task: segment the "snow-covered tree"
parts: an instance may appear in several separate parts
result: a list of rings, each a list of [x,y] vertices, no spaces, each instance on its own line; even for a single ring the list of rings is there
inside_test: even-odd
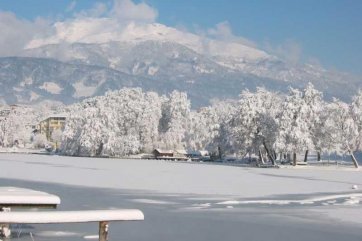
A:
[[[319,141],[323,136],[319,136],[321,128],[323,129],[324,120],[320,118],[323,115],[325,103],[323,101],[323,95],[321,91],[316,90],[312,84],[308,83],[307,87],[304,89],[303,98],[305,106],[302,110],[303,112],[304,118],[309,130],[309,134],[312,141],[313,142],[309,144],[308,149],[306,149],[304,161],[307,161],[307,157],[309,149],[315,149],[319,153],[323,151],[324,144]]]
[[[221,126],[228,122],[232,117],[235,112],[236,106],[235,101],[213,101],[212,106],[200,108],[198,111],[192,111],[190,114],[189,126],[186,137],[187,141],[187,148],[194,150],[207,150],[212,153],[216,153],[221,145],[220,140],[221,134]]]
[[[158,131],[159,121],[161,117],[161,101],[159,96],[154,92],[145,93],[139,88],[126,88],[118,91],[108,92],[105,96],[95,97],[84,101],[69,108],[70,115],[64,133],[62,150],[64,154],[73,155],[83,155],[96,156],[100,155],[123,156],[144,151],[149,151],[155,146],[158,139]]]
[[[347,154],[351,155],[352,160],[355,166],[358,167],[358,163],[354,156],[353,152],[358,150],[359,142],[359,138],[358,125],[354,118],[351,106],[347,104],[336,99],[334,99],[332,103],[331,102],[329,106],[330,128],[330,132],[333,133],[335,142],[335,151],[339,154]]]
[[[277,150],[282,152],[293,153],[293,163],[296,164],[296,153],[306,151],[307,156],[308,151],[315,148],[316,141],[313,135],[318,133],[313,131],[318,123],[320,123],[319,116],[322,109],[322,95],[320,91],[315,90],[312,84],[309,84],[303,91],[291,88],[289,94],[286,98],[282,107],[282,111],[280,114],[278,119],[279,129],[277,140],[275,145]]]
[[[4,106],[0,110],[2,115],[0,118],[0,145],[6,147],[10,147],[14,145],[23,145],[31,142],[32,131],[33,131],[32,127],[36,122],[37,113],[34,110],[34,109],[28,106]]]
[[[334,132],[334,121],[331,117],[333,114],[334,106],[329,103],[323,103],[322,107],[318,115],[318,119],[312,129],[312,138],[315,149],[317,152],[317,158],[319,162],[321,159],[321,153],[326,153],[330,154],[335,152],[336,140],[337,136]]]
[[[355,122],[357,126],[359,135],[357,141],[357,148],[360,152],[362,149],[362,90],[359,90],[356,96],[353,97],[352,102],[352,115]]]
[[[164,99],[162,106],[162,116],[160,120],[159,129],[160,133],[160,141],[165,148],[172,149],[178,149],[186,147],[186,142],[185,138],[190,114],[190,102],[187,97],[187,94],[182,92],[177,91],[173,91],[168,98]]]
[[[280,97],[275,93],[271,92],[259,87],[255,93],[248,91],[243,91],[235,114],[229,123],[228,130],[228,134],[230,139],[229,143],[232,148],[232,151],[244,155],[254,153],[258,153],[262,146],[267,152],[269,157],[272,161],[274,163],[275,158],[272,152],[272,149],[278,129],[276,118],[279,112],[281,103]]]

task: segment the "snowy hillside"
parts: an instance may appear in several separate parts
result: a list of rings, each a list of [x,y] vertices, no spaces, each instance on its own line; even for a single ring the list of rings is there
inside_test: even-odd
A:
[[[89,97],[97,95],[102,95],[108,90],[115,90],[124,87],[140,87],[146,90],[152,90],[162,94],[168,93],[175,89],[187,92],[192,100],[195,107],[208,104],[208,101],[213,98],[233,98],[237,97],[242,89],[246,88],[255,89],[256,87],[264,84],[269,87],[275,86],[278,87],[277,81],[271,80],[266,80],[252,76],[226,72],[222,75],[215,73],[194,73],[194,71],[189,63],[181,64],[176,64],[170,67],[166,73],[163,71],[156,72],[157,68],[146,67],[141,64],[137,65],[132,69],[140,75],[133,74],[129,74],[110,68],[93,65],[88,65],[76,63],[65,63],[51,59],[35,58],[10,57],[8,58],[0,58],[0,83],[3,87],[0,91],[3,102],[12,103],[35,103],[46,99],[61,101],[67,104]],[[172,68],[175,72],[179,71],[179,75],[173,76]],[[215,64],[213,66],[223,69]],[[141,74],[144,70],[147,74]],[[155,73],[153,76],[147,73]]]
[[[0,78],[1,94],[3,101],[10,103],[22,103],[37,102],[48,99],[60,101],[66,103],[72,103],[80,98],[85,97],[102,94],[107,90],[120,88],[124,86],[138,86],[144,78],[138,78],[110,69],[94,66],[90,66],[75,64],[70,64],[48,59],[10,57],[8,58],[0,58]],[[147,81],[143,81],[147,88]]]
[[[83,19],[71,22],[57,23],[54,36],[43,39],[34,39],[22,54],[25,58],[0,58],[0,83],[3,87],[0,92],[3,101],[10,103],[36,102],[41,100],[48,99],[71,103],[84,98],[102,94],[109,89],[119,89],[123,87],[140,87],[146,90],[153,90],[163,94],[175,89],[188,92],[194,107],[207,105],[211,99],[235,98],[246,88],[255,90],[258,85],[274,90],[286,91],[289,86],[303,88],[310,81],[316,88],[324,92],[326,98],[337,97],[347,101],[362,86],[359,79],[347,74],[328,71],[318,66],[310,65],[291,65],[258,49],[236,42],[228,42],[214,39],[210,39],[155,23],[140,25],[129,24],[117,32],[113,27],[102,29],[94,29],[100,21],[113,21],[105,18],[91,24],[92,19]],[[83,28],[81,32],[73,30]]]

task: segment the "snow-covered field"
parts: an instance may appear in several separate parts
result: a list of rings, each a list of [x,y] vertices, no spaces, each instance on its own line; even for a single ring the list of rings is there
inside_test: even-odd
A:
[[[138,208],[144,211],[146,219],[144,222],[127,223],[111,223],[110,240],[259,240],[362,240],[362,191],[352,188],[355,184],[362,189],[362,172],[351,168],[318,168],[302,167],[296,168],[262,169],[228,166],[218,164],[169,162],[154,160],[132,160],[66,157],[59,156],[20,154],[0,154],[0,186],[13,186],[36,189],[58,195],[62,198],[61,210],[127,208]],[[19,229],[19,240],[31,240],[30,231],[36,240],[75,240],[94,239],[97,232],[96,225],[81,224],[77,225],[45,225],[23,226]]]

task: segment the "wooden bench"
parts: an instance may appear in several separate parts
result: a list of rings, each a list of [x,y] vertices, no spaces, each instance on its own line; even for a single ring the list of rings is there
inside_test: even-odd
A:
[[[108,240],[108,223],[111,221],[139,221],[144,220],[144,214],[140,210],[132,209],[122,209],[118,210],[101,210],[79,211],[41,211],[33,212],[35,211],[25,212],[0,212],[0,223],[9,224],[46,224],[69,223],[76,223],[99,222],[99,241],[104,241]]]

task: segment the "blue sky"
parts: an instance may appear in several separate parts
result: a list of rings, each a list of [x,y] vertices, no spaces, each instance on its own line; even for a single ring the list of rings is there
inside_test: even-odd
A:
[[[261,48],[269,50],[282,49],[291,42],[293,48],[297,48],[301,51],[299,58],[301,62],[312,61],[318,61],[324,66],[330,69],[336,69],[362,75],[362,1],[358,0],[247,0],[145,0],[146,3],[156,9],[158,13],[157,22],[171,26],[185,27],[191,31],[211,28],[221,22],[227,21],[235,35],[249,39]],[[71,0],[0,0],[0,10],[13,12],[18,17],[32,20],[40,16],[48,19],[59,20],[70,18],[76,12],[90,8],[97,2],[103,2],[111,7],[113,1],[77,0],[73,6]]]

